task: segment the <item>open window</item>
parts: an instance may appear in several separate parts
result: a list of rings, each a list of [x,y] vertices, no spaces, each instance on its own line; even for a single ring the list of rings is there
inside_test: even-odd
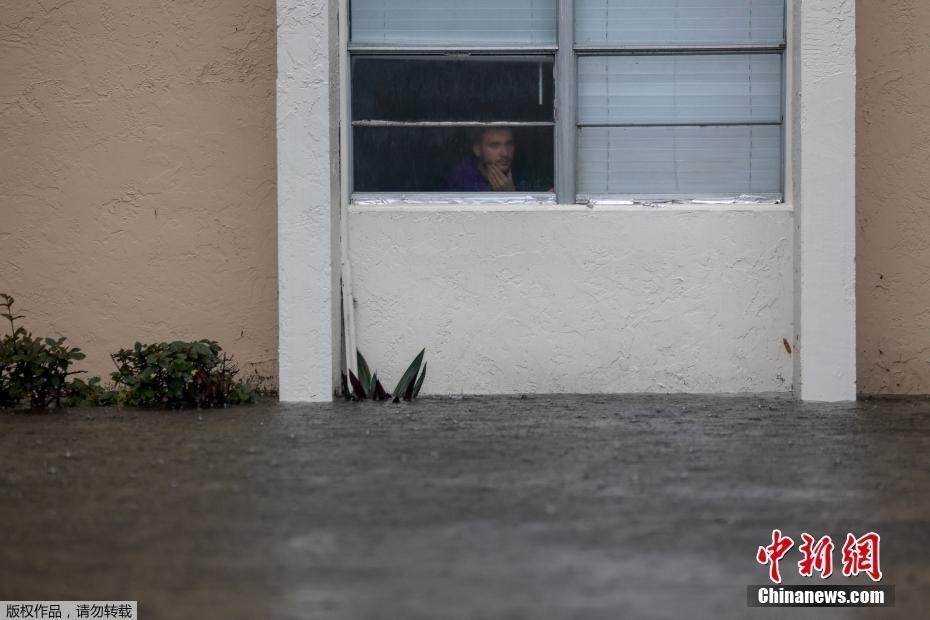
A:
[[[606,199],[697,199],[710,197],[779,200],[783,193],[785,0],[472,0],[350,0],[351,181],[354,198],[422,194],[522,193],[530,196],[557,192],[562,203]]]

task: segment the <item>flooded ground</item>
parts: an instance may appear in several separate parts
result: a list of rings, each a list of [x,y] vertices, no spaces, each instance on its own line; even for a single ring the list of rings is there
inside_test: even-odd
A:
[[[49,414],[0,413],[0,599],[139,600],[141,619],[444,618],[921,618],[930,606],[930,401],[866,402],[842,406],[806,405],[779,398],[577,397],[426,399],[410,404],[259,405],[228,410],[166,412],[84,408]],[[875,610],[753,610],[746,607],[746,585],[766,583],[767,569],[755,561],[757,547],[769,543],[775,527],[799,541],[801,532],[834,537],[836,573],[845,533],[880,532],[883,584],[896,585],[896,608]],[[786,583],[799,583],[796,547],[781,564]],[[844,585],[869,581],[834,576],[828,582]]]

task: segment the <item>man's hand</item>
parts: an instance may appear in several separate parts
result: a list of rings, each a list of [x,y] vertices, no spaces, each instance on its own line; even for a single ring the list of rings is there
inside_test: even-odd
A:
[[[496,164],[491,164],[485,167],[486,177],[493,191],[515,191],[515,187],[512,175],[512,169],[505,174]]]

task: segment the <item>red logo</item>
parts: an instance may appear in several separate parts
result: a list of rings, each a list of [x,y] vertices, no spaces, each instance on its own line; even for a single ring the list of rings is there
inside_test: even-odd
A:
[[[832,557],[834,545],[830,536],[824,536],[815,544],[815,538],[806,532],[801,534],[803,542],[798,549],[803,555],[802,560],[798,562],[800,576],[812,577],[814,571],[818,571],[823,579],[828,578],[833,572],[833,562]]]
[[[877,582],[881,580],[882,576],[879,559],[880,536],[874,532],[870,532],[857,539],[849,532],[842,550],[843,562],[843,575],[848,577],[857,575],[861,572],[866,573],[873,581]]]
[[[779,567],[779,562],[790,549],[794,545],[794,541],[789,537],[782,537],[781,530],[775,529],[772,534],[772,543],[766,547],[758,547],[757,560],[761,565],[769,564],[770,580],[776,583],[781,583],[781,577]]]
[[[880,536],[874,532],[870,532],[858,538],[848,532],[842,551],[842,574],[848,578],[864,573],[876,583],[882,579],[879,554]],[[833,554],[835,546],[830,536],[823,536],[818,539],[806,532],[801,534],[801,543],[798,548],[803,558],[797,563],[799,574],[804,577],[813,577],[816,571],[823,580],[833,575]],[[769,578],[775,584],[781,583],[781,575],[779,563],[794,545],[794,540],[788,536],[784,536],[780,530],[773,529],[771,544],[758,547],[756,558],[760,564],[769,566]]]

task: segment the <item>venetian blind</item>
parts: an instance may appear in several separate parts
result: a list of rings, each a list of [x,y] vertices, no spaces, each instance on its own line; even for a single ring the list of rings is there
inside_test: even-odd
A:
[[[682,195],[719,194],[778,194],[782,187],[783,56],[780,49],[784,42],[784,0],[575,0],[576,44],[594,50],[578,58],[577,92],[578,148],[576,165],[578,191],[585,194]]]
[[[653,45],[699,45],[766,44],[780,43],[784,41],[785,0],[575,0],[576,32],[576,43],[583,45],[611,44],[648,46]]]
[[[354,44],[407,46],[426,45],[550,45],[556,43],[557,16],[557,0],[351,0],[351,39]]]

